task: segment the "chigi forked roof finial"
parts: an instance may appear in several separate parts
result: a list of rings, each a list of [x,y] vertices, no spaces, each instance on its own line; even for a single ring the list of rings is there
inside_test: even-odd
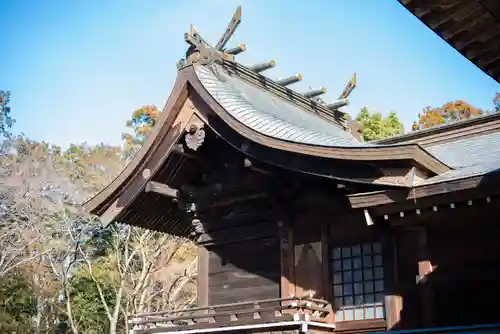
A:
[[[323,87],[300,93],[290,90],[289,86],[303,79],[302,74],[297,74],[287,77],[274,80],[263,75],[264,72],[276,66],[276,61],[272,60],[252,65],[242,65],[236,62],[235,56],[247,50],[246,44],[240,44],[235,47],[225,48],[234,34],[242,19],[242,9],[239,5],[225,31],[214,47],[204,39],[192,24],[190,32],[185,34],[185,40],[189,45],[185,58],[180,60],[177,65],[179,70],[194,64],[206,65],[217,64],[229,69],[233,73],[250,81],[256,81],[263,82],[263,88],[266,89],[275,85],[283,88],[280,89],[271,89],[274,93],[285,90],[282,95],[293,101],[299,101],[309,109],[318,114],[333,120],[346,128],[345,115],[339,109],[349,104],[348,97],[356,86],[356,74],[354,73],[351,79],[337,100],[328,103],[319,97],[326,93],[327,89]]]

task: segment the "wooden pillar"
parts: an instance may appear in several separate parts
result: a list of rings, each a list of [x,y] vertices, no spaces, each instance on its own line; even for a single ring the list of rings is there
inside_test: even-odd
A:
[[[401,289],[401,283],[399,278],[398,257],[398,243],[396,235],[392,229],[384,226],[384,233],[381,233],[385,261],[384,265],[385,283],[387,284],[385,301],[386,323],[387,330],[393,330],[400,329],[402,325],[401,322],[401,313],[403,309],[403,299]]]
[[[432,265],[430,261],[430,252],[427,237],[427,229],[425,225],[421,225],[416,228],[415,233],[416,243],[417,267],[416,283],[419,284],[419,294],[422,322],[423,327],[432,327],[434,324],[434,306],[435,302],[432,288],[427,282],[426,284],[425,276],[432,272]]]
[[[198,246],[197,281],[197,303],[199,307],[208,306],[208,281],[209,263],[208,250],[202,246]]]
[[[325,287],[323,234],[322,227],[318,220],[306,215],[296,222],[294,228],[293,237],[293,260],[296,297],[302,297],[308,295],[314,296],[316,298],[326,298],[324,287]]]
[[[331,261],[329,241],[330,239],[330,232],[328,224],[324,223],[321,227],[321,234],[322,252],[323,288],[323,297],[325,300],[332,301],[333,299],[333,289],[330,270],[330,263]]]
[[[415,281],[418,274],[418,263],[425,253],[421,248],[425,246],[417,237],[419,233],[419,226],[400,226],[394,227],[392,232],[394,236],[396,249],[396,262],[394,266],[396,270],[395,275],[397,279],[397,287],[402,297],[402,309],[400,313],[400,328],[403,329],[424,327],[423,320],[423,316],[422,301],[420,297],[420,290],[421,286]]]
[[[293,230],[289,226],[284,223],[280,221],[278,224],[279,225],[280,237],[281,266],[281,277],[280,286],[281,292],[280,294],[281,298],[292,297],[290,296],[295,295],[295,287],[294,283],[295,279],[294,271],[293,258]]]

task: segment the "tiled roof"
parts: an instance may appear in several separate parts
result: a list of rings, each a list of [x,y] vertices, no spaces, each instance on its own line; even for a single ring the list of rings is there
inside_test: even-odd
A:
[[[324,146],[355,146],[366,145],[357,141],[349,132],[345,131],[342,127],[304,110],[295,104],[286,101],[272,94],[247,83],[235,76],[230,74],[221,66],[215,64],[210,66],[195,65],[195,71],[201,83],[212,96],[227,112],[241,123],[255,131],[268,136],[284,140],[301,143]]]
[[[454,169],[421,182],[417,185],[424,185],[450,181],[488,174],[500,171],[500,132],[495,132],[478,136],[426,147],[426,150],[442,161]]]
[[[500,132],[496,132],[446,143],[434,145],[425,149],[449,166],[453,168],[461,168],[478,164],[479,163],[493,163],[496,161],[500,168]]]
[[[195,71],[198,78],[210,95],[234,118],[251,129],[264,135],[283,140],[306,144],[334,147],[361,147],[392,146],[396,144],[387,144],[365,143],[357,141],[351,134],[339,126],[320,117],[304,110],[295,104],[278,97],[243,80],[237,76],[226,71],[222,66],[214,64],[210,66],[195,65]],[[490,172],[500,167],[500,132],[494,132],[478,136],[424,147],[428,152],[454,169],[450,171],[423,181],[418,185],[432,183],[443,182]]]
[[[432,129],[413,134],[376,142],[366,143],[358,141],[347,129],[342,113],[337,110],[329,110],[321,99],[308,97],[293,91],[262,75],[261,72],[274,66],[274,61],[249,67],[238,64],[232,57],[245,49],[241,48],[236,52],[226,52],[220,48],[213,48],[204,41],[193,28],[186,40],[192,47],[197,46],[201,53],[206,54],[205,59],[210,59],[210,54],[203,50],[209,48],[219,61],[198,62],[198,57],[192,63],[197,77],[205,89],[223,109],[237,121],[256,132],[269,137],[296,143],[335,148],[386,147],[413,144],[419,144],[432,156],[454,169],[423,182],[439,182],[488,172],[500,165],[500,141],[500,133],[490,131],[489,135],[472,131],[468,138],[463,140],[460,128],[470,126],[480,127],[490,118],[496,121],[497,116],[487,116],[481,119],[466,122],[462,125],[445,126],[440,129]],[[241,19],[241,10],[239,8],[227,30],[234,32]],[[190,60],[189,55],[179,63],[181,68],[189,65]],[[447,141],[442,141],[438,136],[446,133]],[[221,39],[227,41],[232,33]],[[428,137],[436,140],[427,141]]]
[[[500,172],[500,159],[495,161],[483,162],[465,167],[457,169],[451,170],[442,174],[421,181],[414,185],[420,186],[439,183],[444,182],[453,181],[472,177],[485,175]]]

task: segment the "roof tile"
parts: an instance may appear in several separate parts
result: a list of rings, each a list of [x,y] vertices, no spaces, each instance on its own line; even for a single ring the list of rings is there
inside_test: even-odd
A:
[[[489,163],[497,161],[500,167],[500,132],[495,132],[471,138],[468,138],[426,147],[427,151],[435,156],[446,164],[453,168],[461,168],[474,165],[481,163]]]
[[[326,120],[319,116],[314,115],[296,105],[249,84],[225,71],[222,67],[215,65],[211,67],[195,65],[195,71],[200,81],[216,101],[232,116],[240,122],[255,131],[268,136],[288,141],[313,145],[337,147],[346,146],[376,146],[371,144],[361,143],[353,136],[341,127]]]

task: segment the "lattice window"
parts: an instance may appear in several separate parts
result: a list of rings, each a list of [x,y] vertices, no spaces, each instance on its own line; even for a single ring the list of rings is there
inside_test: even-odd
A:
[[[333,278],[333,294],[335,299],[336,317],[336,321],[348,321],[359,320],[380,319],[384,319],[384,273],[381,243],[375,242],[335,248],[332,250]]]

